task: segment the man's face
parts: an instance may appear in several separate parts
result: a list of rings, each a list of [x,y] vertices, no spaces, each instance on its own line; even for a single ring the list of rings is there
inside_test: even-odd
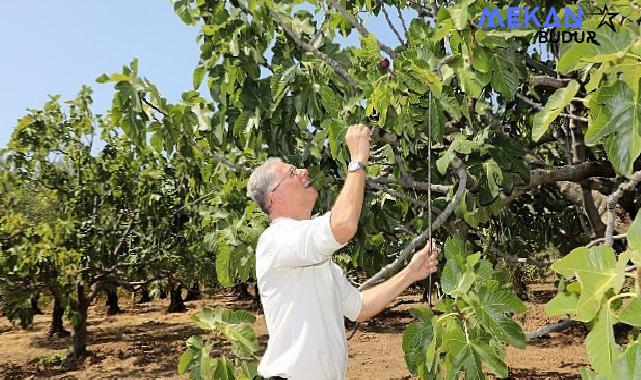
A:
[[[279,180],[272,189],[272,200],[278,199],[281,202],[286,202],[296,207],[302,207],[312,209],[318,196],[318,192],[311,185],[307,169],[298,169],[293,165],[282,162],[278,162],[273,166]]]

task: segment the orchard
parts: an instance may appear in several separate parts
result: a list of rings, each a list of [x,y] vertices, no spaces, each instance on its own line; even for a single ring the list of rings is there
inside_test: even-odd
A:
[[[267,340],[259,295],[256,289],[255,246],[270,220],[246,194],[250,172],[271,156],[307,170],[319,195],[315,214],[328,212],[344,183],[350,156],[344,141],[348,126],[365,122],[372,130],[365,196],[356,237],[332,257],[359,290],[366,290],[398,273],[431,235],[444,247],[438,272],[409,291],[392,309],[402,316],[395,343],[399,366],[387,378],[411,375],[421,379],[542,378],[639,379],[641,308],[641,111],[641,1],[514,2],[470,0],[314,1],[174,0],[172,9],[185,24],[198,27],[199,62],[193,71],[193,88],[185,89],[179,102],[169,102],[133,60],[115,72],[98,74],[95,85],[113,88],[113,103],[104,115],[92,110],[92,89],[85,85],[73,100],[56,97],[17,120],[6,148],[0,151],[0,308],[3,334],[31,334],[60,356],[31,357],[26,363],[0,362],[2,376],[57,375],[96,376],[95,367],[120,356],[101,348],[105,341],[118,339],[122,332],[105,333],[104,322],[142,318],[135,305],[154,304],[159,315],[186,315],[172,351],[152,358],[169,364],[160,372],[145,372],[145,361],[137,361],[130,373],[109,372],[99,376],[137,377],[182,376],[198,379],[253,379]],[[509,356],[541,346],[557,347],[571,335],[584,361],[557,373],[530,368],[516,370]],[[389,46],[367,26],[370,19],[383,19],[397,43]],[[373,324],[347,325],[347,336],[362,340],[381,332]],[[524,329],[538,302],[547,322]],[[550,292],[542,298],[533,293],[542,286]],[[530,354],[560,356],[552,349]],[[363,372],[348,372],[350,378],[362,378]],[[33,325],[46,316],[46,328]],[[375,362],[392,360],[382,353]],[[343,43],[349,35],[356,44]]]

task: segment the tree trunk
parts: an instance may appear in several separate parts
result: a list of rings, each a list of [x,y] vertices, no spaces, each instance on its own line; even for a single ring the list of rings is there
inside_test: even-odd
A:
[[[115,315],[121,313],[121,311],[118,305],[118,301],[117,288],[115,287],[113,288],[108,288],[106,289],[107,297],[106,305],[108,306],[107,315]]]
[[[31,311],[32,315],[41,315],[43,314],[42,310],[38,307],[38,303],[40,296],[40,294],[38,293],[32,297],[31,300]]]
[[[253,302],[252,307],[253,305],[254,310],[258,310],[262,308],[262,304],[260,294],[258,288],[257,282],[255,283],[254,284],[254,292],[255,290]]]
[[[251,299],[251,295],[249,292],[248,288],[248,284],[243,282],[243,283],[236,284],[235,289],[238,295],[238,299],[242,300],[246,300]]]
[[[167,291],[163,288],[161,288],[159,294],[159,298],[162,299],[166,299],[167,297]]]
[[[170,289],[170,299],[171,301],[167,311],[169,313],[180,313],[186,311],[186,307],[183,300],[182,295],[182,285],[178,285],[178,286],[174,288],[173,285]]]
[[[75,314],[73,329],[72,358],[78,359],[88,354],[87,348],[88,337],[87,328],[87,319],[88,309],[90,302],[87,298],[83,284],[77,284],[77,299],[71,300],[71,306],[76,315]]]
[[[201,299],[202,297],[198,281],[195,281],[193,285],[188,291],[186,296],[185,301],[192,301]]]
[[[140,300],[135,303],[138,304],[142,304],[151,301],[150,294],[149,296],[149,291],[146,285],[144,285],[141,289],[141,296]]]
[[[68,331],[64,330],[63,321],[64,309],[60,295],[54,294],[53,312],[52,317],[52,321],[51,326],[49,332],[49,336],[57,338],[67,337],[71,334]]]

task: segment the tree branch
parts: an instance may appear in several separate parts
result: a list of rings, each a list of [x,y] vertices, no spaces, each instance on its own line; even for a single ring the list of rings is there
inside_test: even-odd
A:
[[[530,332],[526,332],[525,335],[526,341],[531,341],[539,338],[552,332],[559,332],[564,330],[570,327],[572,323],[571,319],[567,318],[556,323],[551,323],[543,326],[534,331]]]
[[[113,251],[113,257],[117,257],[120,250],[125,239],[128,237],[132,230],[136,222],[137,216],[138,218],[138,213],[136,213],[132,218],[129,223],[127,229],[122,235]]]
[[[585,248],[589,248],[598,244],[599,243],[607,241],[605,237],[601,237],[603,238],[598,238],[593,240],[585,246],[587,247]],[[611,238],[614,240],[619,240],[627,238],[627,233],[623,233],[623,234],[616,235]]]
[[[524,101],[526,103],[539,110],[543,110],[544,106],[535,102],[524,95],[517,92],[516,96],[520,99]],[[558,115],[572,120],[580,121],[586,123],[588,122],[588,119],[586,118],[571,114],[565,113],[561,113]]]
[[[339,12],[356,28],[358,32],[362,37],[367,38],[370,34],[368,30],[349,12],[336,1],[338,0],[329,0],[330,4]],[[396,58],[396,53],[389,47],[376,39],[379,49],[383,51],[389,55],[392,59]]]
[[[601,220],[599,213],[595,205],[594,199],[592,196],[592,191],[586,181],[581,181],[581,186],[582,200],[583,206],[592,230],[596,236],[602,236],[606,227]],[[586,161],[586,148],[582,128],[577,124],[575,120],[570,120],[569,122],[573,151],[572,150],[573,163],[578,164]],[[574,105],[570,105],[570,112],[573,113],[578,109]]]
[[[580,182],[592,177],[615,177],[616,174],[610,162],[606,161],[592,161],[573,165],[560,166],[548,169],[538,169],[530,171],[530,180],[528,184],[515,186],[511,195],[502,197],[502,201],[506,204],[522,195],[527,191],[531,189],[547,183],[551,183],[559,181],[563,181]]]
[[[386,177],[380,177],[368,180],[380,184],[393,183],[398,184],[406,188],[409,188],[417,190],[426,190],[431,187],[431,190],[435,192],[446,194],[451,190],[451,186],[447,185],[438,185],[432,184],[431,186],[428,182],[418,181],[415,180],[410,177],[405,180]]]
[[[529,81],[529,85],[534,87],[539,86],[556,89],[564,87],[572,80],[568,78],[557,78],[543,75],[541,76],[534,76],[530,77]]]
[[[605,235],[605,245],[611,247],[612,247],[613,243],[614,221],[614,207],[617,203],[619,199],[625,191],[629,191],[635,189],[637,185],[641,180],[641,170],[636,172],[631,175],[629,181],[623,183],[618,187],[616,191],[609,196],[607,200],[607,213],[608,211],[607,225]]]
[[[385,8],[384,4],[381,4],[381,9],[388,24],[396,36],[398,40],[401,45],[405,46],[406,44],[398,31],[390,19],[387,11]]]
[[[397,11],[398,18],[399,18],[406,37],[407,39],[408,37],[408,29],[406,25],[406,23],[402,15],[401,10],[398,4],[395,4],[395,7]]]
[[[182,129],[180,131],[183,137],[188,141],[191,146],[199,151],[202,155],[211,157],[216,161],[222,164],[235,171],[242,171],[247,172],[250,170],[243,166],[231,162],[225,157],[217,153],[212,152],[201,147],[193,137],[189,135]],[[163,115],[163,117],[168,117],[167,113],[165,112],[149,101],[144,97],[140,97],[141,101],[150,107],[155,111]]]
[[[304,42],[297,36],[294,33],[291,29],[287,27],[278,14],[270,8],[268,8],[270,14],[279,25],[285,32],[295,43],[297,45],[303,49],[311,53],[329,65],[335,71],[346,80],[350,87],[354,90],[358,88],[357,83],[341,65],[326,54],[320,51],[314,46]]]
[[[509,261],[513,263],[525,263],[539,267],[546,267],[556,262],[551,260],[540,261],[535,259],[529,258],[524,258],[510,255],[506,254],[497,248],[491,248],[496,254],[496,255]]]
[[[400,270],[405,260],[411,256],[416,248],[425,241],[430,231],[426,229],[417,237],[413,239],[405,246],[396,259],[392,263],[385,266],[377,273],[365,282],[359,287],[359,291],[365,290],[385,280]],[[443,225],[463,196],[466,187],[467,177],[467,173],[460,159],[456,158],[452,163],[453,168],[454,168],[459,179],[458,188],[453,198],[444,210],[437,216],[432,224],[431,232],[437,229]]]
[[[525,56],[526,65],[531,68],[535,70],[539,71],[549,76],[553,77],[557,77],[558,73],[554,70],[541,62],[535,60],[528,55]]]
[[[386,193],[395,197],[407,200],[408,202],[421,207],[427,208],[428,204],[427,202],[421,200],[407,195],[392,189],[387,188],[371,180],[367,180],[367,186],[376,190],[382,191]],[[433,212],[438,213],[442,211],[432,205]]]

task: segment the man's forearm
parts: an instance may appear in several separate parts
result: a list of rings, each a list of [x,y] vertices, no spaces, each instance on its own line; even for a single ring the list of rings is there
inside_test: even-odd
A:
[[[363,305],[357,319],[358,323],[366,320],[382,311],[388,304],[398,296],[413,283],[413,281],[404,269],[388,280],[372,288],[362,292],[363,301]]]
[[[361,212],[364,192],[366,175],[364,170],[360,170],[353,172],[348,172],[345,183],[334,204],[332,211],[331,220],[332,230],[337,241],[341,243],[345,243],[351,239],[356,233]]]

